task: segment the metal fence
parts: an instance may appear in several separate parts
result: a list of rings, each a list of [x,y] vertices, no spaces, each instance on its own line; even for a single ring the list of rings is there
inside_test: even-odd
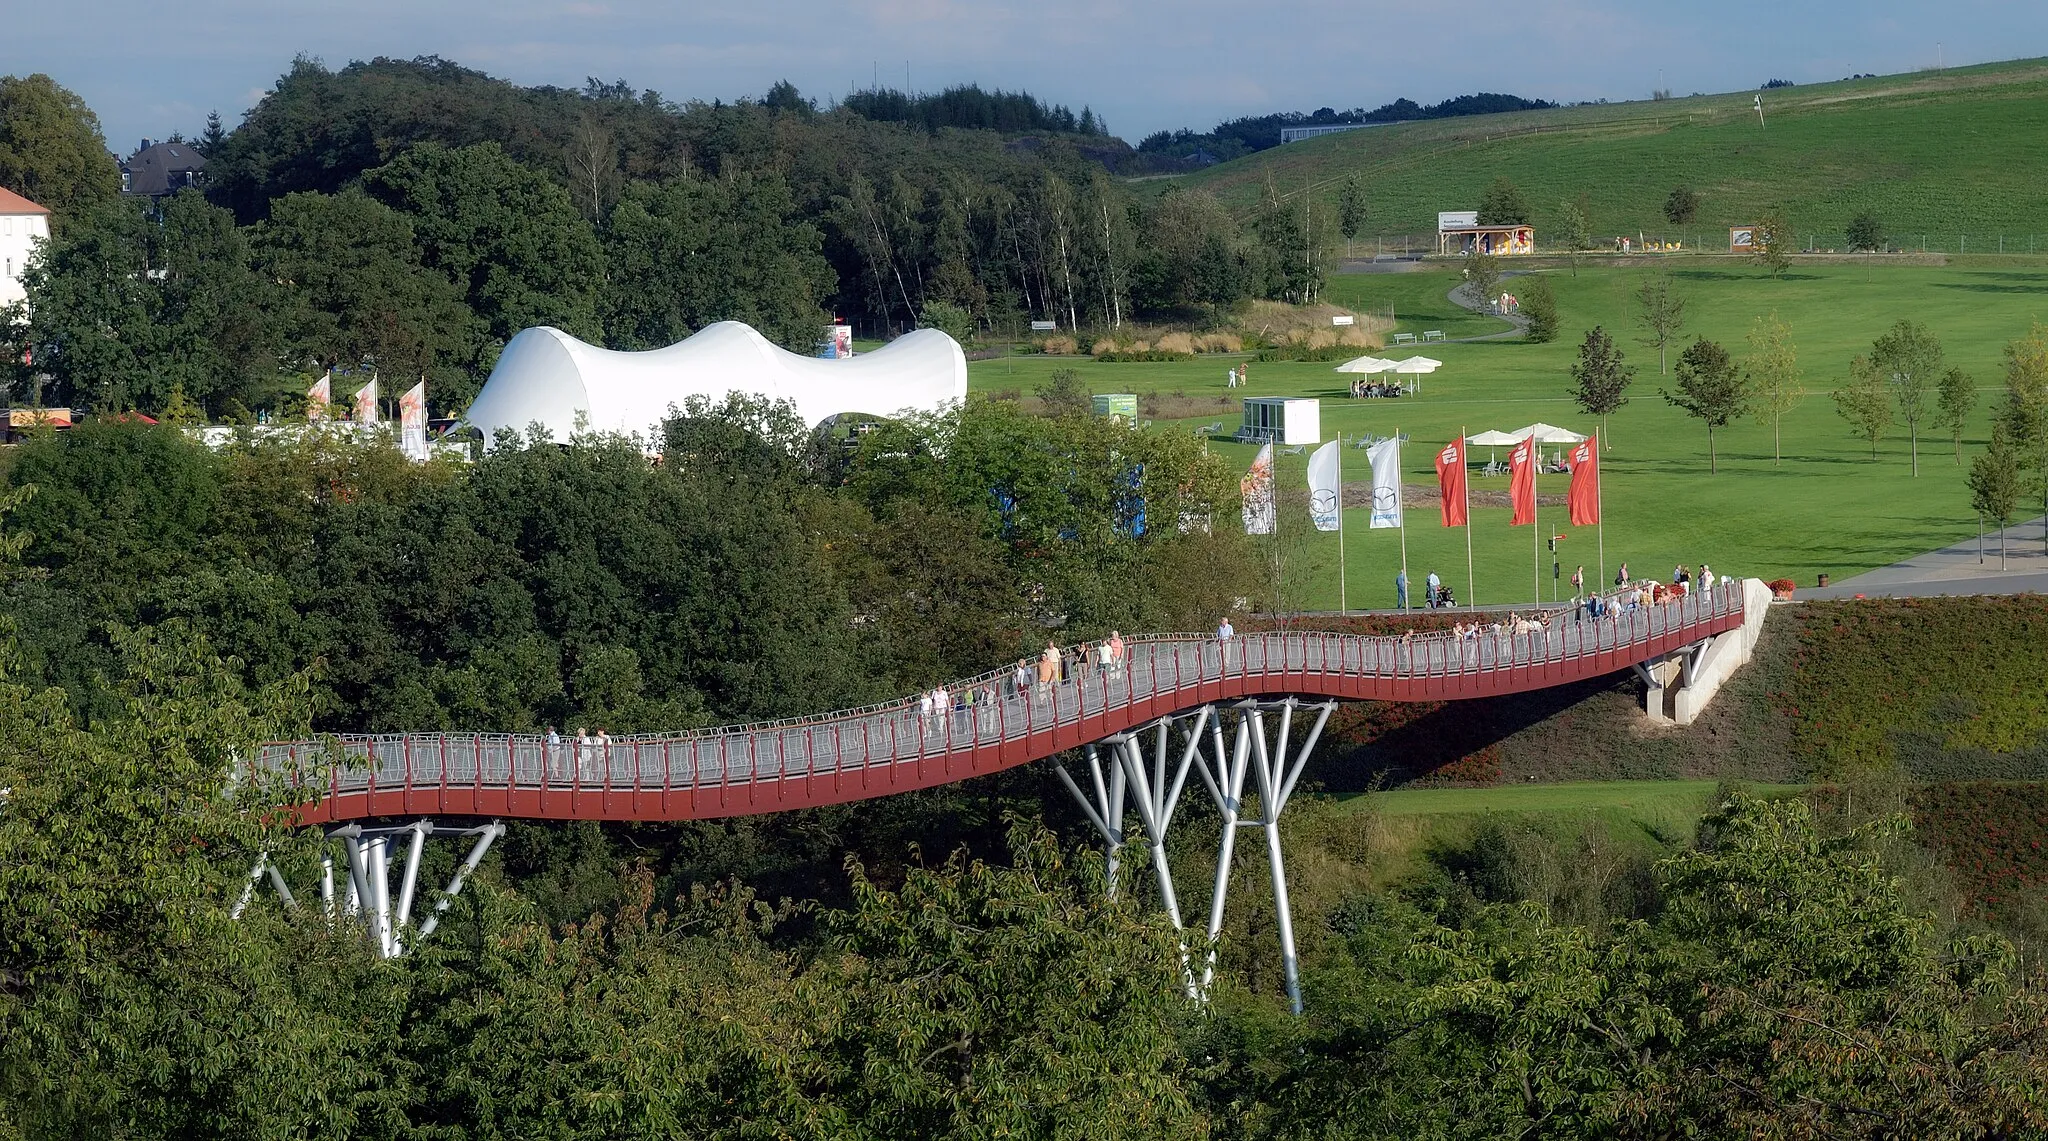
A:
[[[1390,679],[1450,678],[1540,666],[1623,650],[1743,609],[1743,587],[1738,584],[1590,618],[1584,608],[1557,612],[1534,630],[1485,629],[1460,636],[1444,630],[1383,637],[1303,630],[1249,633],[1226,638],[1182,634],[1128,639],[1122,660],[1103,663],[1095,652],[1051,682],[1039,682],[1035,661],[1021,685],[1016,669],[996,671],[912,698],[813,717],[587,741],[531,734],[429,733],[342,736],[264,746],[261,764],[306,779],[331,760],[330,795],[398,788],[449,787],[675,790],[728,786],[886,766],[999,745],[1151,700],[1194,694],[1215,683],[1309,674]]]

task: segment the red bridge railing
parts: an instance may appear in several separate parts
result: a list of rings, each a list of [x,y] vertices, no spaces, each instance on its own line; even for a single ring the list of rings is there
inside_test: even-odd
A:
[[[1744,592],[1740,584],[1595,618],[1564,611],[1538,630],[1457,636],[1443,631],[1382,638],[1316,631],[1249,632],[1224,641],[1207,635],[1151,635],[1128,639],[1124,660],[1104,667],[1092,659],[1051,684],[1015,685],[1014,670],[995,671],[946,687],[946,707],[927,710],[922,697],[817,716],[585,742],[532,734],[432,733],[339,736],[265,746],[260,763],[322,790],[298,810],[305,823],[421,813],[604,819],[710,818],[862,799],[962,780],[1073,748],[1198,704],[1262,695],[1295,694],[1366,700],[1447,700],[1537,689],[1606,674],[1742,624]]]

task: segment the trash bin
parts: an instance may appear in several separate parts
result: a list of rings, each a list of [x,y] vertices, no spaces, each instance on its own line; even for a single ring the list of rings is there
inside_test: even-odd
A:
[[[1824,588],[1829,585],[1830,575],[1824,572],[1818,575],[1817,583],[1818,587]]]

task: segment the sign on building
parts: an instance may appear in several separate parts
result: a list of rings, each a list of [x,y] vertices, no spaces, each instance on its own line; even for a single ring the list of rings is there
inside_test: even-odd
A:
[[[1438,231],[1473,228],[1479,226],[1478,210],[1458,211],[1438,212]]]

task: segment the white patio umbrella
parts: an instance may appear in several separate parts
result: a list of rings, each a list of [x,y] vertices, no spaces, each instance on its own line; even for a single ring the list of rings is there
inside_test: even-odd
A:
[[[1413,375],[1417,376],[1432,373],[1438,368],[1442,366],[1442,362],[1418,355],[1403,359],[1395,363],[1392,372],[1399,375]],[[1411,391],[1420,394],[1420,380],[1411,381]]]
[[[1587,436],[1541,422],[1521,428],[1516,434],[1517,439],[1527,439],[1533,433],[1538,443],[1561,444],[1571,444],[1587,440]]]
[[[1492,449],[1499,446],[1511,446],[1521,442],[1527,435],[1513,435],[1496,430],[1489,430],[1466,438],[1468,444],[1489,447],[1489,468],[1494,463],[1496,458]]]
[[[1398,362],[1370,355],[1365,355],[1348,361],[1335,367],[1334,371],[1342,373],[1365,374],[1381,373],[1393,370]]]
[[[1541,422],[1537,422],[1517,430],[1513,435],[1517,441],[1529,438],[1534,432],[1538,443],[1562,444],[1577,443],[1586,440],[1588,436]]]

